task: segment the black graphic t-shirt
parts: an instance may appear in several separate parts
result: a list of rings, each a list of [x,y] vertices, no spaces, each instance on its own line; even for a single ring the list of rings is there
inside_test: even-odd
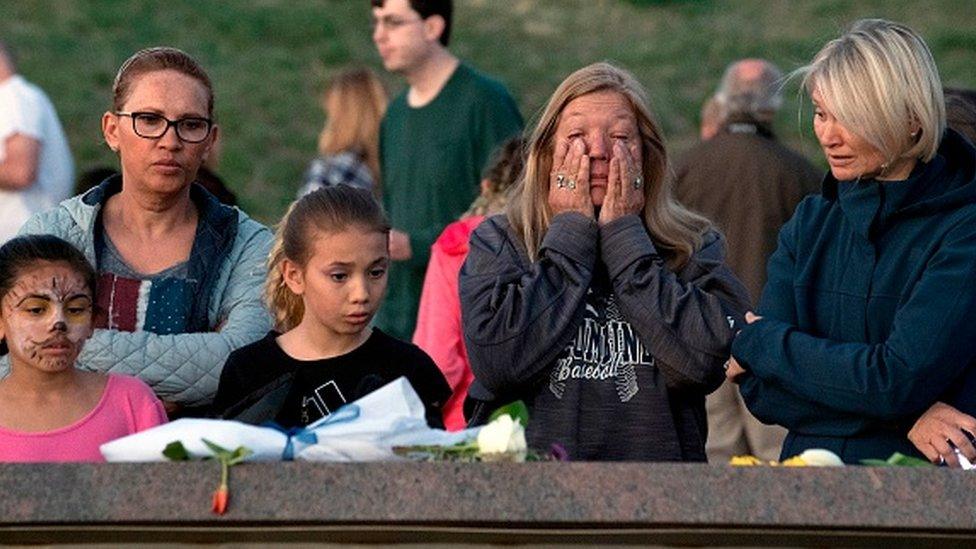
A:
[[[676,430],[676,422],[669,403],[669,393],[652,355],[644,346],[631,324],[622,316],[605,271],[599,268],[586,295],[584,315],[574,337],[552,365],[543,390],[531,402],[531,418],[527,431],[529,447],[546,450],[554,443],[562,444],[576,460],[671,460],[683,455]]]
[[[261,340],[233,352],[226,363],[214,405],[217,414],[236,405],[283,375],[293,374],[294,378],[280,408],[274,417],[276,422],[287,428],[307,425],[329,415],[344,404],[355,400],[402,376],[407,378],[425,405],[427,422],[432,426],[443,428],[442,407],[451,393],[450,387],[432,359],[416,346],[396,339],[375,328],[369,338],[359,347],[343,355],[326,359],[305,361],[292,358],[283,351],[276,340],[280,333],[271,332]]]

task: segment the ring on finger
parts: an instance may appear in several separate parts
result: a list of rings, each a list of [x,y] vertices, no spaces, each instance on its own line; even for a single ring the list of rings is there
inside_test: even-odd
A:
[[[566,186],[571,190],[575,190],[577,186],[576,180],[571,178],[569,178],[566,182]]]
[[[633,181],[633,189],[638,190],[642,188],[644,183],[643,179],[641,176],[637,176]]]
[[[556,183],[557,187],[561,188],[565,188],[566,186],[566,177],[564,174],[560,173],[556,175]]]

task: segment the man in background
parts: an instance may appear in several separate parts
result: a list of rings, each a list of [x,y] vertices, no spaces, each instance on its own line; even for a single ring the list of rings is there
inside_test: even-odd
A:
[[[753,303],[757,303],[765,280],[766,261],[775,249],[779,229],[791,216],[796,206],[804,196],[818,190],[822,174],[800,155],[781,144],[771,130],[775,115],[782,104],[780,89],[782,74],[772,63],[759,59],[746,59],[734,63],[727,68],[716,96],[723,120],[718,131],[712,138],[697,145],[682,157],[676,169],[678,198],[685,205],[704,214],[718,225],[727,238],[728,264],[749,290]],[[732,455],[751,454],[766,460],[778,459],[785,432],[781,427],[762,425],[748,412],[734,385],[727,383],[707,398],[709,434],[706,449],[710,461],[727,462]]]
[[[44,92],[17,74],[13,56],[4,44],[0,41],[0,245],[15,236],[21,225],[34,213],[48,208],[70,196],[73,186],[73,162],[66,138],[54,108]]]
[[[405,78],[409,87],[390,103],[381,125],[380,144],[382,198],[391,221],[390,252],[394,263],[390,270],[387,302],[377,315],[377,325],[395,337],[410,341],[414,330],[420,293],[431,246],[444,227],[465,211],[478,192],[481,171],[496,146],[521,131],[523,122],[514,100],[503,85],[459,60],[448,49],[452,20],[452,2],[448,0],[372,0],[373,38],[385,68]]]
[[[701,119],[700,128],[700,141],[707,141],[716,135],[722,127],[724,117],[718,99],[716,95],[713,95],[703,104],[700,115]]]

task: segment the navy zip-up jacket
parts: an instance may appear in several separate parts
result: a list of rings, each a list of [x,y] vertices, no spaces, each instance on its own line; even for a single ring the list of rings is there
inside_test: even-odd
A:
[[[780,232],[778,246],[767,267],[768,278],[758,312],[764,318],[744,328],[733,343],[733,354],[747,371],[739,387],[750,410],[764,422],[780,424],[790,429],[782,455],[794,455],[810,447],[825,447],[838,453],[847,463],[866,458],[887,458],[893,450],[919,455],[905,436],[916,418],[937,400],[948,401],[964,411],[976,409],[975,391],[960,392],[958,388],[975,382],[966,378],[976,356],[976,300],[976,150],[953,130],[947,130],[937,155],[928,163],[919,163],[906,181],[880,182],[873,180],[839,182],[827,174],[821,195],[807,197]]]

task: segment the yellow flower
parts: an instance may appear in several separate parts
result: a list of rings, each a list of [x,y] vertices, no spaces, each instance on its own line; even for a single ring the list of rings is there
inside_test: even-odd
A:
[[[750,455],[743,455],[739,456],[734,456],[729,460],[729,465],[736,466],[756,466],[765,464],[761,460],[754,456]]]

